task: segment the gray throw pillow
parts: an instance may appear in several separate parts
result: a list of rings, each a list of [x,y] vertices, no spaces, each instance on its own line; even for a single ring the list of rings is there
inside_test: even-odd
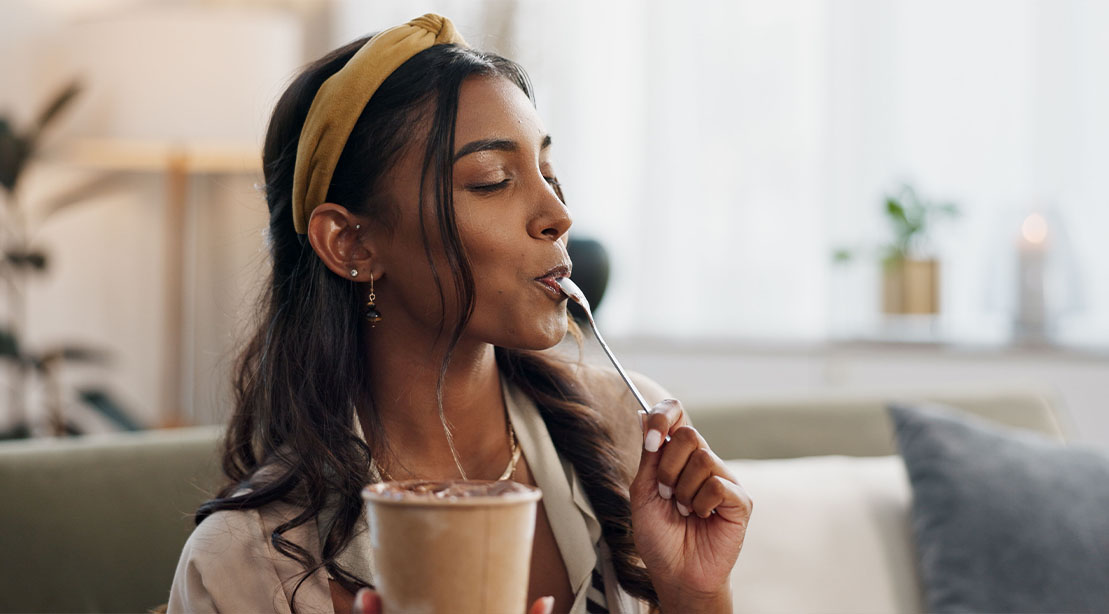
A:
[[[928,611],[933,612],[1109,612],[1109,456],[1093,449],[1064,446],[1032,432],[1000,426],[950,408],[896,404],[888,408],[894,423],[898,445],[908,471],[913,492],[912,519]]]

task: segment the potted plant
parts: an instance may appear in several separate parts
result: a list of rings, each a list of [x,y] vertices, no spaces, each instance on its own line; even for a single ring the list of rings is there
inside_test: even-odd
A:
[[[922,199],[911,186],[906,183],[896,195],[888,195],[884,200],[884,212],[893,232],[893,240],[879,248],[878,254],[882,267],[883,290],[882,295],[882,312],[892,315],[933,315],[939,312],[940,265],[931,251],[930,235],[936,223],[946,218],[953,218],[959,215],[958,207],[951,203],[935,203]],[[836,262],[847,262],[854,259],[856,250],[842,248],[836,250],[833,257]]]
[[[0,431],[0,440],[26,438],[32,435],[26,404],[27,385],[35,380],[42,386],[44,410],[51,433],[55,435],[79,434],[82,430],[67,418],[60,374],[63,363],[106,363],[109,357],[106,351],[70,342],[48,347],[29,347],[25,340],[27,305],[27,283],[30,276],[47,274],[50,261],[47,252],[31,240],[43,222],[53,214],[77,204],[113,184],[100,177],[56,196],[48,202],[37,220],[32,219],[19,197],[20,178],[42,147],[43,134],[72,102],[81,90],[76,81],[61,90],[43,110],[29,128],[19,132],[8,118],[0,116],[0,286],[6,309],[4,321],[0,322],[0,364],[8,367],[9,381],[4,383],[8,393],[7,405],[11,414],[11,425]],[[106,389],[94,386],[79,388],[73,391],[84,407],[94,410],[121,429],[136,430],[142,426],[128,414]]]

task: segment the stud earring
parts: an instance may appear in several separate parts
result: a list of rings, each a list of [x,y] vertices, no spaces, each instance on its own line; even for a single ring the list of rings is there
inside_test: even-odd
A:
[[[351,269],[350,272],[350,276],[353,277],[357,277],[358,273],[357,269]]]
[[[364,312],[365,319],[369,322],[372,327],[382,320],[382,317],[375,304],[376,296],[373,284],[374,278],[371,272],[370,279],[371,286]]]

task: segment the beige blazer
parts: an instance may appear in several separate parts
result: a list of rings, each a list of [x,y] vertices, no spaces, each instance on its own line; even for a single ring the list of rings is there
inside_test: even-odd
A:
[[[291,612],[290,603],[304,569],[294,560],[276,551],[268,539],[274,528],[297,514],[298,510],[289,504],[272,504],[260,509],[216,512],[197,527],[183,549],[170,593],[168,612]],[[594,547],[601,535],[600,525],[571,464],[560,457],[535,404],[525,394],[502,380],[505,401],[524,456],[543,495],[543,504],[575,594],[572,614],[585,613],[586,596],[598,555]],[[603,418],[612,420],[629,482],[638,461],[641,437],[634,401],[614,372],[588,368],[580,375],[593,390],[599,387],[604,394],[597,395],[613,412]],[[296,594],[297,613],[334,613],[326,571],[320,570],[304,580]],[[647,608],[620,588],[604,542],[600,539],[601,565],[609,611],[619,614],[639,614]],[[363,518],[353,541],[338,557],[343,566],[364,578],[373,578],[368,530]],[[329,524],[332,514],[325,510],[315,523],[307,523],[285,533],[287,539],[307,549],[318,560],[321,550],[321,529]],[[637,381],[650,403],[663,397],[662,389],[647,379]]]

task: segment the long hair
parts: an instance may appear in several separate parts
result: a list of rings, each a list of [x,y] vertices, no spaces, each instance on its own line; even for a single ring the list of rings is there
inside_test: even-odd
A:
[[[237,358],[233,377],[234,409],[224,443],[222,465],[228,481],[215,498],[201,505],[194,518],[198,524],[215,511],[253,509],[274,502],[294,503],[301,511],[297,516],[275,528],[269,538],[275,549],[305,566],[301,583],[322,566],[350,591],[368,583],[337,564],[336,557],[350,542],[363,507],[360,492],[369,476],[371,450],[385,443],[369,390],[372,366],[365,363],[366,349],[360,330],[359,286],[331,272],[293,225],[291,196],[298,138],[310,105],[322,82],[343,67],[368,37],[340,48],[308,66],[295,78],[277,103],[268,127],[263,153],[272,275],[259,299],[257,326]],[[453,292],[452,305],[462,306],[454,322],[442,322],[439,334],[449,331],[450,342],[439,374],[439,399],[448,362],[474,307],[474,277],[455,223],[452,190],[453,139],[461,83],[472,74],[507,78],[533,98],[527,76],[518,65],[502,57],[452,45],[436,45],[412,57],[383,82],[360,115],[337,164],[326,199],[389,227],[397,213],[375,196],[383,176],[412,139],[413,126],[430,124],[422,168],[433,189],[432,199],[420,194],[420,207],[434,206],[436,228],[421,227],[429,266],[435,272],[429,234],[435,232],[442,244],[452,279],[435,278],[443,314],[447,312],[447,291]],[[596,512],[621,585],[631,594],[657,607],[657,597],[632,543],[629,505],[612,436],[600,424],[590,398],[568,366],[537,352],[496,348],[497,363],[504,375],[534,399],[560,453],[572,463]],[[286,531],[314,520],[325,506],[336,504],[337,512],[324,537],[320,560],[284,536]],[[355,407],[367,408],[366,442],[351,429]]]

